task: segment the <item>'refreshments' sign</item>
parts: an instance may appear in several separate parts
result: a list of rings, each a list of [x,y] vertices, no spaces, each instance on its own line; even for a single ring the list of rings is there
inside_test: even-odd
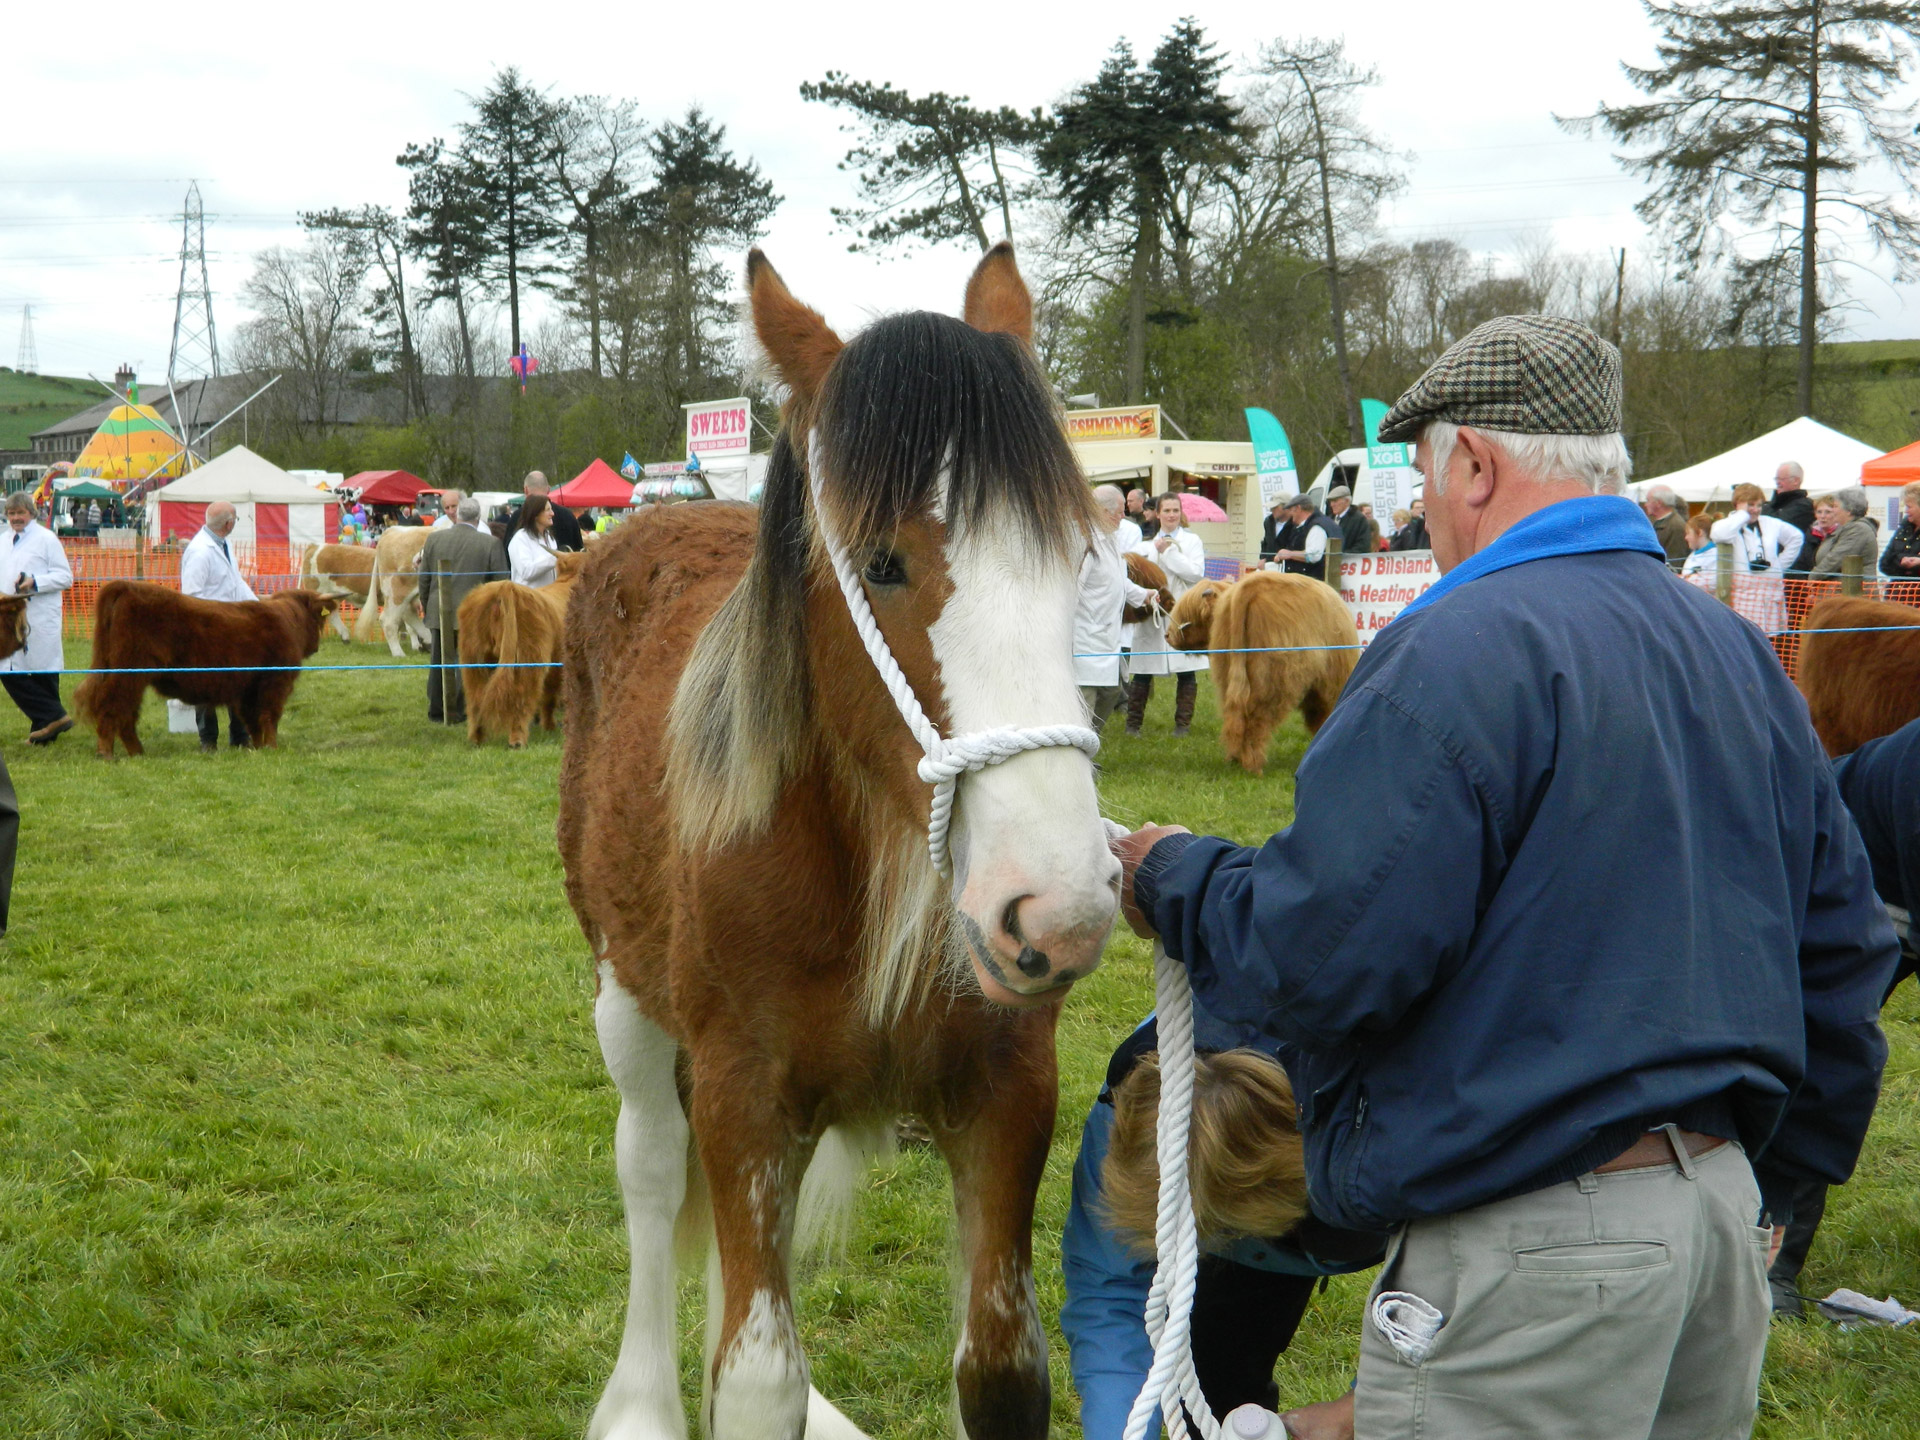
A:
[[[1440,572],[1430,551],[1407,551],[1343,556],[1341,572],[1341,597],[1354,618],[1360,642],[1364,646],[1399,613],[1440,579]]]
[[[1160,406],[1152,405],[1069,411],[1064,416],[1067,435],[1070,441],[1077,442],[1160,439]]]
[[[703,460],[747,456],[751,451],[751,416],[750,401],[744,397],[726,400],[694,403],[682,406],[686,413],[686,448],[688,456],[698,456]]]

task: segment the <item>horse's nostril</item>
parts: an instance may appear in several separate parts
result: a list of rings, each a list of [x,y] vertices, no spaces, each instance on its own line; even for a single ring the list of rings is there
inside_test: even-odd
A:
[[[1020,954],[1016,961],[1017,968],[1029,978],[1042,978],[1052,969],[1050,959],[1045,953],[1037,950],[1030,946],[1023,946]]]
[[[1001,924],[1004,932],[1015,941],[1024,945],[1023,937],[1018,912],[1018,906],[1030,896],[1019,896],[1009,901],[1004,909]]]

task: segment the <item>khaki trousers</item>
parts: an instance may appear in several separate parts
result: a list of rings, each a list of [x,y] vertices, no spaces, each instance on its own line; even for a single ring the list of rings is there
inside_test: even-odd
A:
[[[1117,684],[1109,686],[1095,686],[1083,685],[1079,687],[1082,697],[1088,708],[1092,722],[1091,728],[1097,732],[1102,731],[1106,722],[1117,707],[1125,692],[1122,686]]]
[[[1373,1324],[1371,1303],[1363,1331],[1356,1395],[1355,1440],[1747,1440],[1752,1431],[1770,1311],[1765,1269],[1770,1232],[1755,1225],[1760,1201],[1751,1168],[1739,1145],[1728,1143],[1684,1163],[1581,1177],[1548,1189],[1405,1227],[1391,1248],[1374,1291],[1410,1291],[1447,1317],[1424,1362],[1406,1363]]]

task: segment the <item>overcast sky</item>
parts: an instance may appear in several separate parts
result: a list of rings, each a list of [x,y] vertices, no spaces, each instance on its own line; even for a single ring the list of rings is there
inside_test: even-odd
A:
[[[258,249],[297,240],[297,210],[404,201],[404,177],[392,161],[406,142],[450,134],[496,69],[508,63],[553,92],[631,96],[656,120],[696,102],[724,123],[735,152],[753,157],[784,198],[763,244],[796,292],[848,329],[875,312],[911,306],[955,310],[972,254],[961,246],[879,259],[849,254],[827,211],[851,195],[838,112],[799,100],[798,84],[833,69],[919,91],[940,88],[991,105],[1049,105],[1092,74],[1121,35],[1144,57],[1186,8],[1237,61],[1279,34],[1344,32],[1351,56],[1381,72],[1365,116],[1386,141],[1412,153],[1408,189],[1385,216],[1392,237],[1452,236],[1476,250],[1504,253],[1540,236],[1571,252],[1642,246],[1646,237],[1631,208],[1640,191],[1600,143],[1567,137],[1551,118],[1629,95],[1619,61],[1650,61],[1653,40],[1638,0],[1585,0],[1576,6],[1497,0],[1442,6],[1408,0],[1349,0],[1338,7],[1133,3],[964,7],[944,4],[624,4],[473,0],[460,7],[339,0],[323,7],[184,2],[163,10],[101,10],[89,24],[62,6],[15,7],[9,18],[9,142],[0,154],[0,364],[14,361],[22,305],[32,304],[42,372],[107,375],[124,359],[153,381],[165,374],[179,267],[178,209],[190,178],[205,196],[216,323],[229,338],[246,317],[237,295]],[[1867,276],[1857,281],[1853,334],[1864,339],[1920,336],[1920,294]],[[969,15],[1017,15],[1017,27]]]

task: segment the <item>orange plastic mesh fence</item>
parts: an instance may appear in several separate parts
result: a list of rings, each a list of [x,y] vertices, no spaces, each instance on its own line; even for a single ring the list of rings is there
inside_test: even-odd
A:
[[[143,544],[136,548],[104,548],[92,539],[73,538],[62,541],[75,580],[72,589],[64,596],[62,637],[74,640],[91,639],[99,592],[107,582],[118,579],[139,580],[179,589],[182,546],[151,546]],[[262,597],[298,586],[304,547],[232,541],[231,550],[238,570],[255,592]],[[350,626],[357,608],[345,604],[341,610]]]
[[[1820,600],[1844,594],[1840,579],[1791,579],[1769,574],[1735,573],[1730,607],[1768,634],[1786,672],[1796,679],[1801,640],[1798,633],[1806,624],[1807,615]],[[1858,590],[1859,597],[1912,606],[1920,610],[1920,581],[1893,580],[1863,575]],[[1707,571],[1683,577],[1712,593],[1715,589],[1715,576]]]

